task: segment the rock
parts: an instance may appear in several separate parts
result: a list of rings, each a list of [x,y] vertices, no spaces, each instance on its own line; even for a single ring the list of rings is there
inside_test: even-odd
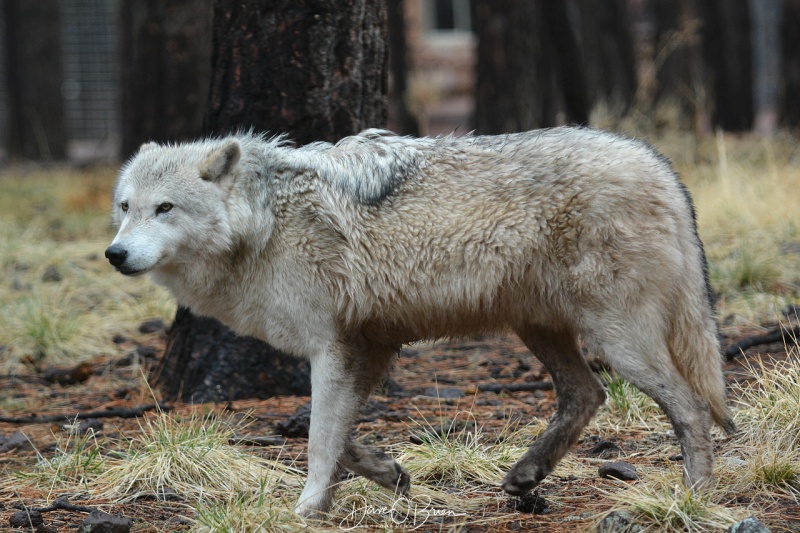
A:
[[[626,511],[614,511],[604,517],[597,526],[596,533],[637,533],[643,531],[643,527],[635,523],[633,517]]]
[[[614,452],[618,453],[622,450],[614,443],[610,441],[604,440],[600,440],[589,452],[589,454],[594,455],[598,455],[606,453],[610,453]]]
[[[279,435],[289,438],[308,438],[311,409],[311,402],[307,402],[285,421],[280,421],[276,423],[276,429]]]
[[[50,265],[46,270],[42,276],[42,282],[58,282],[62,281],[62,276],[59,270],[55,265]]]
[[[13,513],[9,519],[9,524],[12,528],[37,527],[43,524],[43,518],[40,512],[33,510],[29,510],[27,511],[18,511]]]
[[[167,327],[165,323],[162,319],[153,319],[144,321],[140,324],[138,329],[140,333],[145,334],[156,333],[165,331]]]
[[[531,492],[519,497],[515,497],[509,498],[507,505],[510,508],[518,512],[532,514],[545,514],[549,512],[549,505],[545,498],[541,497],[535,492]]]
[[[79,533],[129,533],[132,526],[132,520],[121,516],[112,515],[96,509],[92,511],[79,528]]]
[[[157,357],[157,348],[150,346],[138,345],[136,351],[137,355],[144,359],[151,359]]]
[[[728,533],[770,533],[770,530],[762,523],[754,517],[749,517],[735,524],[734,524],[728,529]]]
[[[32,449],[33,447],[31,442],[23,432],[17,431],[6,439],[4,439],[0,445],[0,454],[14,450],[19,450]]]
[[[612,478],[626,481],[639,479],[635,466],[626,462],[610,462],[604,463],[599,467],[599,475],[604,478]]]

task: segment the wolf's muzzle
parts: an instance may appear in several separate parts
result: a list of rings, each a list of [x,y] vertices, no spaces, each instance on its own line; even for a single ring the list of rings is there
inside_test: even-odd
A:
[[[118,245],[112,245],[107,248],[105,252],[105,256],[113,266],[118,267],[123,265],[128,255],[127,250],[123,247],[117,244]]]

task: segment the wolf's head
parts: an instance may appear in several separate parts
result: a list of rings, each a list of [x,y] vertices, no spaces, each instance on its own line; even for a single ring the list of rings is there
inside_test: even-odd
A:
[[[241,149],[239,141],[230,139],[166,146],[150,143],[143,145],[135,156],[121,170],[114,196],[113,220],[119,231],[104,255],[119,272],[132,276],[152,272],[164,274],[190,264],[204,254],[227,250],[232,242],[228,197],[239,172]]]

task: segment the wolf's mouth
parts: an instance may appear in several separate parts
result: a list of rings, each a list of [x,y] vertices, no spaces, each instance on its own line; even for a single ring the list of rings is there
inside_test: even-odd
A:
[[[129,268],[122,266],[124,267],[116,267],[116,270],[122,274],[127,276],[134,277],[142,275],[146,273],[148,269],[133,269]]]

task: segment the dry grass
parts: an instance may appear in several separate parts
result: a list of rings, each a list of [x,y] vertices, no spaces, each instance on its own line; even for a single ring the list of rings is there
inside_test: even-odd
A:
[[[0,176],[0,279],[0,347],[0,373],[25,373],[37,368],[53,365],[69,365],[101,355],[118,353],[111,337],[118,333],[128,334],[144,319],[173,316],[175,306],[167,293],[143,279],[127,280],[123,285],[104,259],[103,251],[114,236],[108,213],[115,172],[109,169],[83,173],[69,171],[28,173],[21,176]]]
[[[214,415],[199,416],[196,412],[182,418],[159,412],[156,416],[145,418],[141,425],[141,433],[132,439],[124,456],[109,467],[98,480],[98,484],[108,488],[102,496],[121,501],[131,501],[144,496],[162,497],[171,493],[189,501],[220,501],[248,488],[258,487],[262,480],[270,480],[273,484],[299,486],[299,472],[278,462],[266,462],[246,453],[242,448],[229,444],[236,431],[243,429],[241,423],[231,419],[223,420]]]

